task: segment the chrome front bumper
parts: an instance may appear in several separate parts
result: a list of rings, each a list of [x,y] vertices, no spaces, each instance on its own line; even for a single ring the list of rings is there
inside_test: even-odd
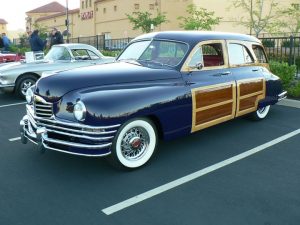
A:
[[[21,143],[27,144],[28,140],[37,145],[39,150],[43,152],[48,149],[71,154],[78,155],[98,157],[99,156],[104,156],[110,154],[110,147],[115,134],[120,125],[105,126],[99,127],[89,126],[71,122],[65,122],[55,119],[48,119],[36,117],[31,106],[26,105],[27,113],[20,122]]]
[[[278,101],[280,101],[286,98],[287,98],[287,91],[285,91],[283,92],[278,95]]]

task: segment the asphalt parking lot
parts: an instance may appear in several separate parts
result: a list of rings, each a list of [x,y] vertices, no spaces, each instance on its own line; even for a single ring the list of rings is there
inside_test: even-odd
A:
[[[97,225],[102,224],[117,225],[121,224],[128,225],[132,224],[147,225],[157,224],[162,225],[191,225],[195,224],[216,225],[224,224],[237,225],[255,224],[268,225],[298,225],[300,220],[300,109],[278,105],[272,108],[268,118],[263,121],[255,122],[242,118],[230,121],[174,141],[160,143],[159,150],[151,162],[141,169],[130,172],[120,171],[113,168],[103,159],[80,157],[49,151],[44,154],[37,152],[32,144],[22,145],[19,140],[19,122],[25,112],[25,104],[14,96],[1,93],[0,99],[0,225],[51,225],[81,224]]]

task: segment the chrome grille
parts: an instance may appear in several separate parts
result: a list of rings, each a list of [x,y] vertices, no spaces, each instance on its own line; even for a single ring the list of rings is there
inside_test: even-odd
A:
[[[34,112],[35,116],[42,118],[50,118],[53,114],[53,107],[52,103],[45,102],[43,99],[41,102],[41,99],[36,97],[35,96],[34,105]]]

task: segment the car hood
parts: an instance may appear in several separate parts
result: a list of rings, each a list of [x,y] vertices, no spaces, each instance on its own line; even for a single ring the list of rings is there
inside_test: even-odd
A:
[[[119,62],[80,68],[60,72],[40,79],[37,83],[35,93],[52,102],[56,101],[69,92],[72,91],[85,88],[119,84],[162,80],[180,78],[181,74],[180,72],[169,68],[153,68],[145,67],[137,63]]]
[[[31,72],[40,71],[45,70],[47,64],[47,69],[50,65],[50,67],[56,63],[53,63],[45,61],[38,61],[40,62],[35,62],[29,63],[21,62],[7,63],[7,65],[3,66],[0,67],[0,72],[4,74],[9,74]]]

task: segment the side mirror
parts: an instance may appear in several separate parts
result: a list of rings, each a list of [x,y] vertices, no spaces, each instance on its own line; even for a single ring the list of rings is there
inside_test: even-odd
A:
[[[189,69],[195,70],[193,69],[202,70],[203,66],[204,65],[200,62],[194,65],[189,66]]]

